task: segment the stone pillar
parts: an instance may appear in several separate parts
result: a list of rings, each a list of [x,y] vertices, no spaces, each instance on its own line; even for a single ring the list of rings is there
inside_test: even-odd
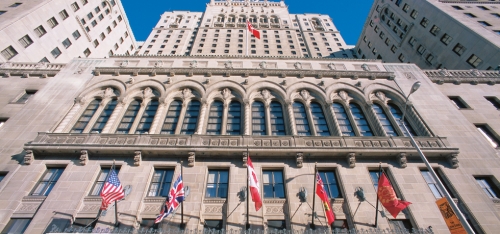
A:
[[[164,103],[160,103],[160,104],[158,107],[157,111],[153,120],[152,125],[149,132],[151,134],[157,134],[161,131],[161,127],[157,127],[159,126],[163,126],[160,123],[166,109],[166,105]]]
[[[288,100],[287,102],[286,100],[286,106],[288,113],[288,125],[290,126],[291,134],[295,136],[298,135],[297,132],[294,115],[293,108],[293,102]]]
[[[135,134],[139,123],[144,113],[147,106],[151,100],[150,98],[146,98],[148,99],[143,99],[141,106],[139,110],[129,131],[129,134]]]
[[[228,109],[229,103],[224,103],[224,107],[223,112],[221,126],[221,135],[228,135],[226,134],[227,130],[227,123],[228,113]]]
[[[79,112],[82,106],[79,102],[76,102],[66,116],[61,122],[58,127],[54,130],[54,133],[62,133],[72,119],[74,118],[75,114]]]
[[[312,118],[312,113],[310,107],[310,102],[303,106],[305,106],[305,109],[307,117],[309,124],[311,136],[317,136],[316,125],[315,127],[313,116]]]
[[[121,113],[123,108],[124,108],[125,103],[119,102],[115,108],[113,112],[109,118],[105,126],[102,131],[102,133],[111,133],[112,128],[115,123],[115,122]]]
[[[407,166],[407,160],[406,153],[399,153],[398,156],[398,161],[400,165],[401,168],[406,168]]]
[[[201,134],[203,133],[203,129],[204,125],[206,112],[208,107],[208,103],[206,100],[202,100],[201,103],[202,103],[199,117],[198,118],[197,129],[195,133],[196,134]]]
[[[266,124],[265,122],[266,128],[266,134],[269,136],[273,135],[272,134],[271,124],[270,111],[270,104],[266,102],[265,105],[265,118]]]
[[[354,168],[356,163],[355,154],[356,153],[348,153],[347,156],[347,162],[350,168]]]
[[[81,150],[80,163],[80,165],[84,166],[87,165],[87,164],[89,160],[88,155],[88,151],[86,150]]]
[[[244,135],[251,135],[251,106],[249,100],[245,99],[247,100],[244,100],[245,109],[244,116]]]
[[[111,99],[109,98],[105,98],[107,99],[102,100],[98,108],[95,112],[91,119],[89,121],[87,125],[83,131],[83,133],[89,133],[93,127],[95,123],[99,117],[109,101],[111,101]]]

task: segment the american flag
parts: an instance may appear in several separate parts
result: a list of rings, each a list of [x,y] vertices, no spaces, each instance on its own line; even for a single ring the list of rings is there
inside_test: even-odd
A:
[[[173,186],[170,191],[166,202],[160,213],[157,217],[155,221],[155,223],[160,223],[161,221],[175,210],[176,210],[179,205],[184,201],[184,195],[185,197],[183,184],[182,177],[179,175]]]
[[[102,202],[100,210],[106,210],[107,208],[112,202],[120,200],[124,198],[125,196],[124,191],[122,185],[121,185],[117,175],[113,168],[111,168],[107,179],[104,184],[103,191],[102,189],[101,194]]]

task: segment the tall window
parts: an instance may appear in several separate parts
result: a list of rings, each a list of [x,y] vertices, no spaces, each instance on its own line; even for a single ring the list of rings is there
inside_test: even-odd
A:
[[[101,168],[101,170],[98,177],[97,178],[89,195],[92,196],[99,196],[103,187],[104,183],[105,182],[110,171],[110,168]],[[115,166],[115,171],[118,175],[120,168],[116,168]]]
[[[370,170],[369,173],[372,180],[372,182],[376,191],[378,190],[378,186],[379,174],[379,170]]]
[[[312,117],[316,131],[318,136],[330,136],[330,134],[325,117],[323,111],[321,107],[318,103],[313,102],[310,104]]]
[[[496,148],[500,146],[500,140],[498,140],[498,139],[489,128],[487,125],[479,125],[477,124],[475,125],[477,129],[488,141],[492,146],[492,147]]]
[[[31,221],[31,219],[23,218],[12,218],[10,220],[2,231],[1,233],[24,233]]]
[[[401,122],[402,114],[401,110],[395,104],[389,103],[391,104],[388,104],[390,110],[393,116],[400,128],[404,135],[405,136],[409,136],[408,133],[409,132],[406,132]],[[410,132],[412,136],[417,136],[416,132],[415,132],[412,127],[408,122],[406,117],[404,120],[404,123],[408,130]]]
[[[116,99],[112,99],[114,100],[109,101],[99,117],[91,130],[91,132],[92,132],[96,131],[100,133],[104,128],[111,115],[115,108],[117,104],[117,100]]]
[[[437,181],[432,177],[431,173],[427,170],[421,170],[421,173],[425,180],[429,188],[435,197],[436,198],[440,198],[444,197],[445,193],[437,186]]]
[[[335,116],[339,125],[342,136],[355,136],[355,132],[354,132],[350,121],[343,105],[339,103],[333,103],[333,106],[332,104],[334,110]]]
[[[265,110],[265,105],[261,102],[257,102],[257,101],[252,103],[252,135],[266,135]]]
[[[22,104],[27,103],[27,102],[36,92],[36,90],[25,90],[24,94],[18,99],[14,102],[16,103],[20,103]]]
[[[361,136],[373,136],[373,134],[365,117],[359,105],[354,103],[350,103],[350,105],[349,105],[355,122],[360,132]]]
[[[264,198],[285,198],[285,193],[283,179],[283,172],[281,171],[263,171],[263,182],[264,194]]]
[[[272,135],[276,136],[277,135],[286,135],[285,125],[284,121],[284,117],[281,104],[279,102],[273,101],[270,105],[270,113],[271,127],[271,131]]]
[[[335,172],[331,171],[320,171],[317,173],[319,173],[324,185],[324,187],[327,193],[330,198],[342,198],[342,194],[340,191]]]
[[[194,134],[194,133],[196,129],[198,119],[200,107],[200,102],[198,101],[192,100],[188,105],[186,111],[183,123],[181,130],[181,134],[185,134],[188,135]]]
[[[498,188],[493,184],[490,178],[486,177],[477,177],[475,178],[477,182],[486,194],[488,197],[492,198],[496,198],[496,199],[500,198],[500,192]]]
[[[216,198],[227,198],[228,190],[228,176],[229,172],[226,170],[209,170],[208,174],[208,178],[205,197]]]
[[[302,103],[298,102],[294,102],[293,104],[293,108],[297,133],[300,136],[309,136],[311,135],[310,128],[305,107]]]
[[[140,108],[140,104],[138,100],[134,100],[129,104],[128,108],[123,117],[121,122],[116,131],[116,133],[119,133],[128,134],[133,123]]]
[[[47,168],[46,172],[44,174],[38,182],[34,189],[31,193],[30,195],[33,196],[45,196],[49,195],[49,194],[60,177],[64,170],[64,168]]]
[[[234,101],[229,104],[228,110],[226,134],[229,135],[240,135],[241,133],[241,104],[238,102]]]
[[[171,186],[172,178],[173,178],[174,170],[170,169],[156,169],[155,167],[155,169],[151,183],[148,194],[148,196],[159,196],[164,197],[168,196],[169,191]]]
[[[393,126],[391,122],[381,106],[378,104],[373,104],[372,106],[378,119],[380,122],[385,132],[388,136],[398,136],[398,135]]]
[[[210,135],[220,135],[221,133],[222,126],[223,110],[224,107],[222,102],[220,101],[214,101],[211,106],[210,108],[208,121],[207,130],[207,134]]]
[[[178,122],[180,113],[182,108],[182,104],[179,100],[174,100],[170,105],[163,125],[162,127],[161,134],[175,134],[176,127]]]
[[[98,108],[100,103],[101,103],[101,100],[95,99],[94,100],[90,102],[86,109],[76,123],[71,131],[71,133],[82,133],[95,113]]]
[[[144,133],[149,131],[155,115],[157,111],[159,102],[157,101],[159,100],[151,100],[146,107],[142,117],[140,120],[136,130],[136,134]]]

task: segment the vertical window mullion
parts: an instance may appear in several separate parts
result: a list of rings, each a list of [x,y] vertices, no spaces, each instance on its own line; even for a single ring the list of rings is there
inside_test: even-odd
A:
[[[310,106],[312,117],[316,131],[316,135],[321,136],[330,136],[330,132],[327,123],[326,119],[320,104],[314,102],[310,104]]]
[[[355,122],[357,126],[361,136],[373,136],[373,134],[361,108],[358,104],[354,103],[350,103],[349,106]]]
[[[107,122],[109,119],[117,104],[117,100],[116,99],[112,99],[107,103],[105,108],[102,111],[91,130],[91,132],[97,131],[98,132],[102,132],[102,131],[107,123]]]
[[[293,102],[293,109],[296,126],[298,136],[309,136],[311,135],[311,131],[307,115],[305,106],[301,103],[297,102]]]
[[[180,134],[190,135],[195,133],[198,121],[199,114],[200,108],[200,102],[195,100],[192,100],[192,101],[188,103],[182,124],[181,130]]]
[[[94,100],[90,102],[76,123],[71,131],[71,133],[82,133],[88,124],[90,120],[97,110],[101,101],[102,100],[95,99]]]

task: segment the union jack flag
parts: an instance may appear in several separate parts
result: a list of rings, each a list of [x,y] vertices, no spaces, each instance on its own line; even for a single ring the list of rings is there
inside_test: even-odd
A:
[[[176,210],[179,205],[184,201],[185,196],[183,182],[181,177],[180,174],[170,191],[166,202],[162,209],[160,214],[156,217],[155,223],[160,223],[161,221],[175,210]]]

